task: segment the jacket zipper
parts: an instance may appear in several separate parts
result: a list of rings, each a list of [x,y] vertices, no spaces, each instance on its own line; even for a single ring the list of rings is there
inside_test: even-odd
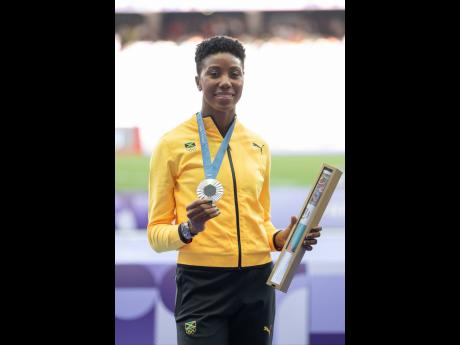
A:
[[[230,144],[227,148],[227,152],[231,169],[233,182],[234,192],[235,213],[236,213],[237,234],[238,244],[238,269],[241,269],[241,247],[240,230],[239,215],[238,202],[237,189],[235,173],[231,155],[231,149]],[[222,133],[212,117],[211,118],[215,126],[218,130],[222,137],[223,139],[226,133]]]
[[[234,197],[236,216],[237,231],[238,247],[238,268],[241,269],[241,245],[240,232],[239,215],[238,202],[237,189],[235,173],[231,155],[231,150],[230,145],[227,149],[227,152],[230,164],[232,175],[234,191]]]

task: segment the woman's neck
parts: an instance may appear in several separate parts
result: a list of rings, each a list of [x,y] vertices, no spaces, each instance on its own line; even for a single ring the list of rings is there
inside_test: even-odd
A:
[[[222,136],[226,136],[225,135],[233,120],[235,115],[235,109],[233,108],[232,110],[225,112],[216,111],[216,110],[208,108],[205,106],[203,106],[201,112],[203,117],[205,117],[210,116],[213,120]]]

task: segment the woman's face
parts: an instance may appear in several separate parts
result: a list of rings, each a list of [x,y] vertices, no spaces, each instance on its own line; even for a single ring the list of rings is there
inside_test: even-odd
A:
[[[196,77],[197,87],[203,91],[203,102],[215,110],[224,112],[234,109],[241,96],[244,82],[243,67],[241,60],[230,53],[218,53],[206,57],[202,62],[202,68],[199,76]]]

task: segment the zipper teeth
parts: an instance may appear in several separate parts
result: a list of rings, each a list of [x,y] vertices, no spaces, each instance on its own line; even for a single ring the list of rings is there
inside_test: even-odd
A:
[[[237,193],[237,189],[235,173],[233,164],[231,156],[231,149],[230,145],[228,145],[227,150],[227,152],[231,169],[234,189],[234,196],[235,208],[236,218],[237,228],[238,250],[238,268],[241,269],[241,255],[242,257],[241,250],[240,227],[239,220],[238,198]],[[220,130],[212,117],[211,118],[211,119],[221,135],[223,139],[226,136]],[[234,121],[236,120],[235,118]]]
[[[235,211],[236,211],[237,232],[238,246],[238,268],[241,268],[241,245],[240,232],[239,215],[238,202],[236,181],[234,169],[231,154],[231,152],[230,145],[227,149],[232,175],[234,190]]]

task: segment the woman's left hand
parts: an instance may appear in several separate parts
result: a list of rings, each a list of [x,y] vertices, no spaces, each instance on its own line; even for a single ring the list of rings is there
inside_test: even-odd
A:
[[[322,227],[318,225],[318,226],[312,228],[308,235],[305,238],[302,245],[307,251],[311,251],[313,248],[312,246],[317,244],[316,237],[320,237],[321,233]],[[275,247],[280,248],[284,247],[284,245],[289,235],[297,221],[297,217],[293,216],[291,218],[291,222],[287,228],[281,231],[275,238],[276,244],[275,242]]]

